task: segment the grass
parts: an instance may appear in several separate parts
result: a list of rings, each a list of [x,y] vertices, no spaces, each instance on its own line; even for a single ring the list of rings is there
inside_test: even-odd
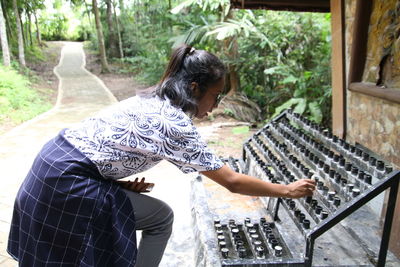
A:
[[[31,88],[28,78],[20,74],[12,68],[7,68],[1,65],[0,66],[0,124],[6,123],[15,125],[28,120],[50,109],[51,105],[47,100],[40,97],[37,91]]]

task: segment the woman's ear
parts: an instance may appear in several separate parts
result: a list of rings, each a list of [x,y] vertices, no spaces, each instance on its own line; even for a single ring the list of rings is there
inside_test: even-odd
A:
[[[193,92],[193,96],[197,99],[201,97],[201,94],[200,89],[197,82],[192,82],[191,84],[191,88]]]

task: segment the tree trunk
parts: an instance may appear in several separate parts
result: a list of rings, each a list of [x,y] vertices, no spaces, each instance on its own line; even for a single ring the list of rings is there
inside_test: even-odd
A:
[[[21,13],[18,13],[19,17],[19,22],[20,20],[22,39],[23,37],[22,41],[24,42],[22,42],[24,46],[25,49],[26,47],[26,40],[27,40],[26,36],[26,32],[24,28],[25,27],[22,21],[23,21],[21,15]]]
[[[125,13],[125,10],[123,0],[119,0],[119,8],[122,15],[126,14]]]
[[[0,6],[0,37],[2,50],[3,58],[3,62],[4,66],[9,67],[10,65],[10,54],[8,44],[8,40],[6,31],[6,27],[1,4]]]
[[[236,66],[235,64],[229,63],[227,67],[228,67],[229,74],[228,72],[229,78],[229,85],[230,89],[227,95],[230,96],[234,95],[238,90],[239,89],[240,81]],[[224,49],[226,52],[227,57],[233,62],[237,61],[238,55],[238,47],[237,40],[234,36],[234,38],[224,43],[225,46]],[[232,44],[232,48],[230,50],[228,46],[230,42]]]
[[[27,37],[29,37],[29,45],[32,46],[33,46],[32,28],[32,24],[31,13],[27,8],[26,12],[27,22],[26,21],[27,33]],[[27,39],[28,41],[28,38]]]
[[[34,12],[35,23],[36,29],[36,38],[39,46],[42,46],[42,42],[41,37],[40,28],[39,28],[37,16],[35,10]]]
[[[230,37],[232,38],[227,38],[223,43],[223,50],[227,58],[232,62],[236,62],[236,61],[238,57],[238,47],[237,38],[235,37]],[[227,95],[230,96],[234,95],[237,92],[239,88],[239,84],[240,80],[239,77],[235,63],[229,63],[227,66],[229,71],[228,75],[229,85],[230,89]],[[233,13],[232,9],[230,9],[227,15],[224,19],[224,21],[226,21],[233,18]]]
[[[89,24],[92,24],[91,19],[90,13],[91,13],[88,6],[86,2],[86,0],[82,1],[84,2],[86,10],[87,15],[89,20]]]
[[[112,1],[110,0],[106,0],[106,16],[108,28],[108,43],[109,53],[108,53],[110,57],[118,57],[119,53],[118,52],[118,41],[117,39],[118,37],[116,33],[114,28],[113,17]]]
[[[118,40],[119,56],[121,59],[124,58],[123,50],[123,46],[122,42],[120,26],[119,20],[117,15],[115,7],[115,3],[113,3],[113,8],[115,19],[116,24],[117,28]]]
[[[17,0],[13,0],[13,5],[14,13],[16,20],[17,31],[18,37],[18,50],[19,62],[22,66],[26,66],[24,50],[24,46],[22,30],[20,16],[18,11]]]
[[[3,16],[5,20],[5,25],[12,25],[11,24],[7,13],[7,9],[6,11],[5,6],[3,0],[0,0],[1,5],[3,12]],[[11,40],[12,37],[13,39],[12,30],[11,32],[11,27],[9,26],[7,28],[6,26],[7,35],[7,39],[10,40]]]
[[[92,5],[93,11],[95,18],[96,28],[98,40],[101,64],[102,68],[102,72],[110,72],[107,60],[105,48],[104,41],[102,26],[101,24],[99,11],[97,6],[97,2],[96,0],[92,0]]]

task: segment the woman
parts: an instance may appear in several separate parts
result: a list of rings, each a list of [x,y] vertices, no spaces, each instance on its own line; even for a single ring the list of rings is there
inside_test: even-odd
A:
[[[233,192],[250,195],[298,198],[312,194],[315,186],[311,180],[301,180],[288,185],[272,184],[256,178],[234,172],[209,150],[200,137],[189,116],[202,118],[216,106],[224,85],[225,67],[217,57],[210,53],[185,45],[175,50],[164,75],[151,94],[132,97],[106,109],[76,126],[62,131],[45,145],[35,160],[17,195],[7,251],[19,262],[20,266],[134,266],[145,267],[158,266],[172,230],[173,212],[165,202],[139,193],[148,191],[151,185],[144,181],[116,182],[120,179],[149,169],[164,159],[172,163],[185,173],[197,171],[210,178]],[[137,251],[135,230],[143,230],[140,244]]]

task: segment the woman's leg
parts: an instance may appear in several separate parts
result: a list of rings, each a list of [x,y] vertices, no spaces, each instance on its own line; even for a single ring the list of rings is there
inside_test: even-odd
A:
[[[137,261],[135,267],[157,267],[162,257],[169,238],[172,232],[173,216],[173,211],[165,202],[147,195],[137,193],[123,189],[131,201],[134,211],[136,222],[136,230],[142,230],[142,237],[138,249]]]

